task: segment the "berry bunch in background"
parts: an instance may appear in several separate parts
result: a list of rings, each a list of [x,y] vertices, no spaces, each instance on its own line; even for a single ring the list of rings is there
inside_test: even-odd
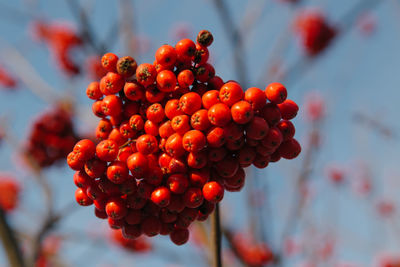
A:
[[[18,203],[18,199],[21,188],[19,182],[12,176],[8,174],[0,174],[0,205],[1,209],[7,212],[14,210],[17,207]]]
[[[305,51],[309,56],[313,56],[317,55],[323,51],[332,41],[336,34],[336,29],[329,24],[323,14],[317,11],[310,11],[302,11],[298,16],[295,21],[295,30],[298,34],[301,40],[303,47]]]
[[[127,56],[119,58],[110,52],[102,56],[102,66],[109,72],[98,81],[90,83],[87,89],[87,96],[95,101],[92,106],[94,114],[100,118],[95,134],[100,141],[96,144],[88,139],[80,140],[66,159],[69,165],[75,172],[74,181],[77,186],[75,196],[78,203],[83,206],[95,205],[95,213],[98,218],[107,219],[111,228],[122,229],[123,237],[134,239],[144,234],[148,236],[168,235],[177,246],[186,243],[189,237],[188,227],[194,220],[205,221],[213,211],[216,204],[222,200],[225,191],[240,191],[245,183],[245,167],[252,165],[262,169],[282,158],[291,159],[297,157],[302,148],[294,138],[295,128],[291,120],[297,115],[298,107],[294,101],[287,99],[287,90],[281,83],[272,83],[263,90],[253,87],[244,92],[240,84],[234,81],[224,82],[215,72],[213,66],[207,62],[209,57],[208,47],[214,40],[210,32],[203,30],[198,34],[196,43],[188,39],[181,40],[175,46],[163,45],[156,51],[154,64],[145,63],[138,65],[134,58]]]
[[[152,246],[148,239],[143,236],[140,237],[135,239],[125,238],[121,230],[122,229],[116,229],[111,231],[111,238],[113,242],[117,245],[122,247],[127,250],[131,252],[140,253],[148,252],[148,251],[152,250]]]
[[[16,87],[17,83],[16,79],[2,66],[0,64],[0,86],[8,89],[12,89]]]
[[[56,107],[40,115],[34,122],[31,128],[30,133],[27,139],[27,142],[23,148],[23,154],[28,163],[32,163],[33,165],[41,168],[50,166],[60,160],[65,159],[65,158],[71,150],[78,139],[77,135],[74,130],[70,114],[63,107]]]
[[[38,21],[33,24],[33,33],[35,38],[42,42],[46,43],[50,50],[54,58],[57,63],[66,74],[73,75],[80,73],[80,68],[79,70],[78,64],[73,61],[70,55],[70,50],[83,44],[82,40],[77,34],[70,26],[62,24],[56,23],[48,23],[46,22]]]

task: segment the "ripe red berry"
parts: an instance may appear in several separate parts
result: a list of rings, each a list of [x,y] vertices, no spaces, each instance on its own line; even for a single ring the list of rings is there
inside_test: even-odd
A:
[[[201,99],[200,95],[194,92],[190,92],[185,94],[180,98],[179,102],[179,106],[182,111],[186,114],[191,115],[201,108]]]
[[[172,92],[175,88],[177,81],[175,74],[172,71],[168,70],[163,70],[158,73],[156,78],[157,84],[158,89],[163,92]]]
[[[155,56],[157,63],[161,65],[166,67],[173,66],[176,60],[177,56],[177,54],[174,48],[175,47],[173,47],[169,45],[161,45],[163,46],[159,47],[155,54]]]
[[[189,237],[189,231],[188,229],[184,229],[176,228],[178,229],[174,229],[170,234],[170,238],[173,243],[177,245],[182,245],[186,243],[188,241]]]
[[[169,189],[165,187],[162,186],[157,188],[152,192],[151,197],[151,201],[161,207],[165,207],[169,205],[170,201],[171,194]]]
[[[206,144],[206,138],[202,132],[197,130],[191,130],[184,134],[184,135],[182,139],[183,147],[186,151],[191,152],[198,152],[204,148]]]
[[[141,178],[141,177],[148,169],[148,160],[146,156],[139,152],[137,152],[128,157],[127,162],[127,166],[130,171],[135,178]]]
[[[77,188],[75,192],[75,198],[79,205],[84,206],[89,206],[93,204],[93,200],[87,196],[87,195],[83,189],[81,188]]]
[[[98,158],[103,161],[114,161],[116,158],[118,154],[118,146],[114,141],[110,140],[102,140],[96,147],[96,153]]]
[[[154,83],[156,79],[157,73],[156,69],[155,68],[152,64],[144,63],[138,66],[136,70],[136,77],[137,81],[145,87],[146,87]]]
[[[115,54],[111,53],[107,53],[103,55],[101,61],[103,68],[110,72],[115,72],[116,70],[116,66],[118,59],[118,58]]]
[[[224,190],[223,185],[215,181],[213,181],[206,183],[203,187],[202,191],[203,193],[204,199],[212,203],[217,203],[221,201],[224,195]]]
[[[268,99],[269,100],[273,103],[275,104],[279,104],[286,100],[287,95],[287,91],[285,87],[280,83],[272,83],[268,85],[265,90],[265,93]]]
[[[299,109],[296,103],[293,101],[289,99],[287,99],[282,103],[277,105],[281,113],[283,119],[288,120],[290,120],[294,118],[297,114]]]
[[[246,101],[240,101],[231,106],[231,110],[232,118],[236,123],[241,124],[245,124],[252,120],[254,113],[253,109],[250,103]]]
[[[228,82],[223,85],[220,90],[219,94],[219,98],[221,102],[229,106],[230,107],[237,102],[243,99],[244,95],[243,91],[241,87],[238,83],[234,82]]]
[[[231,112],[230,108],[225,104],[221,103],[218,103],[214,105],[208,110],[208,116],[209,120],[212,124],[217,126],[222,127],[228,124],[231,120],[232,119]]]
[[[254,111],[260,110],[265,106],[267,99],[267,98],[264,92],[260,89],[255,87],[250,87],[252,88],[248,88],[245,92],[244,99],[251,104],[252,107]]]

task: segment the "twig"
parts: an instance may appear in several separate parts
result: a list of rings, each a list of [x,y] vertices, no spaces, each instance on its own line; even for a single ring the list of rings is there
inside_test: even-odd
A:
[[[245,89],[247,86],[248,79],[247,74],[247,70],[245,64],[245,53],[243,45],[243,40],[239,30],[235,27],[234,21],[224,1],[225,0],[214,0],[215,5],[218,13],[226,32],[227,32],[231,44],[233,48],[234,63],[236,74],[238,78],[238,81]]]
[[[221,234],[220,217],[219,204],[217,203],[211,219],[212,219],[211,223],[212,225],[211,233],[212,243],[213,249],[212,247],[213,255],[213,267],[222,267],[221,246]]]
[[[22,253],[17,240],[14,232],[9,224],[8,224],[6,216],[4,210],[0,208],[0,237],[9,262],[10,266],[15,267],[21,267],[26,266],[24,260]]]
[[[89,23],[88,16],[84,9],[79,4],[76,0],[67,0],[67,2],[72,14],[75,16],[79,23],[81,32],[80,34],[85,43],[89,45],[92,49],[96,51],[96,53],[100,55],[104,54],[105,48],[105,47],[98,47],[95,39],[95,35],[93,30]]]
[[[387,138],[392,138],[396,137],[392,130],[381,122],[380,121],[370,117],[367,115],[360,112],[356,112],[353,117],[354,121],[357,123],[362,123],[364,124],[371,129],[375,130]]]

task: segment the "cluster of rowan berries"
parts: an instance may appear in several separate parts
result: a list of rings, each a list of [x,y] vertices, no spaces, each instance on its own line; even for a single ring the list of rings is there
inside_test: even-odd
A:
[[[111,234],[111,238],[113,242],[127,250],[132,252],[141,253],[149,251],[152,249],[152,246],[148,239],[143,236],[140,237],[135,239],[126,238],[123,234],[121,229],[114,229]]]
[[[64,24],[56,23],[50,23],[38,21],[33,24],[33,32],[36,38],[40,41],[46,43],[50,50],[55,60],[64,72],[70,75],[74,75],[80,73],[79,67],[77,63],[73,62],[70,55],[70,50],[75,47],[80,46],[83,44],[82,40],[73,29],[69,26]]]
[[[23,150],[23,153],[28,162],[42,168],[50,166],[57,162],[57,161],[65,159],[65,158],[74,146],[74,145],[79,139],[74,130],[70,114],[61,107],[56,107],[40,115],[33,124]]]
[[[325,49],[330,43],[336,35],[336,29],[329,24],[323,14],[317,11],[302,11],[296,19],[295,26],[295,31],[299,34],[304,49],[309,56],[313,56],[317,55]]]
[[[152,64],[144,63],[139,65],[129,56],[118,58],[115,54],[107,53],[102,58],[102,66],[109,71],[99,82],[91,82],[87,89],[87,96],[94,100],[93,113],[101,119],[96,130],[96,137],[101,140],[97,145],[88,139],[79,141],[67,158],[69,166],[75,171],[74,180],[78,188],[75,195],[78,203],[84,206],[95,204],[95,215],[108,221],[112,228],[121,229],[125,237],[136,238],[143,234],[149,236],[168,235],[175,244],[181,245],[187,242],[189,235],[188,226],[195,220],[203,221],[213,212],[216,203],[222,200],[225,190],[238,191],[243,187],[245,179],[244,167],[252,165],[263,169],[271,162],[276,162],[281,158],[292,159],[302,151],[299,143],[294,139],[295,127],[289,120],[295,117],[298,111],[296,103],[287,99],[287,92],[284,86],[278,83],[269,84],[265,91],[254,87],[243,92],[240,84],[234,81],[225,82],[215,74],[213,66],[207,62],[209,57],[208,46],[214,41],[211,33],[204,30],[198,34],[196,43],[189,39],[180,40],[175,47],[163,44],[155,54],[156,61]]]
[[[249,240],[248,235],[240,234],[236,234],[233,238],[233,244],[234,248],[237,252],[242,261],[243,261],[249,266],[263,266],[270,263],[274,260],[274,256],[270,248],[264,243],[257,243],[252,240]]]
[[[6,174],[1,174],[0,177],[0,208],[7,212],[15,209],[18,203],[19,194],[21,189],[19,182],[12,175]]]

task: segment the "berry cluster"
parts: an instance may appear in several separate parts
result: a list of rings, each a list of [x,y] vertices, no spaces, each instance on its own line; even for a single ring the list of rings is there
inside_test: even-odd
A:
[[[242,260],[249,266],[264,266],[270,263],[274,260],[274,256],[271,250],[266,244],[262,243],[258,244],[252,240],[248,239],[247,235],[241,234],[236,234],[233,238],[233,244],[234,248],[237,252]]]
[[[8,89],[12,89],[16,87],[17,83],[16,79],[2,66],[0,64],[0,86]]]
[[[97,145],[86,139],[79,141],[69,155],[67,160],[70,167],[75,171],[74,180],[78,188],[75,195],[78,203],[84,206],[94,204],[96,216],[107,220],[112,228],[121,229],[126,238],[136,238],[143,234],[148,236],[169,235],[174,244],[181,245],[187,242],[189,235],[188,226],[195,220],[204,221],[214,209],[216,203],[222,200],[225,190],[238,191],[243,187],[245,179],[244,167],[252,165],[263,169],[271,162],[275,162],[282,158],[293,159],[302,151],[299,143],[294,139],[295,127],[289,120],[295,117],[298,111],[297,103],[287,99],[287,89],[280,83],[269,84],[265,91],[253,87],[244,92],[240,84],[234,81],[225,82],[215,74],[213,66],[207,62],[209,56],[208,47],[214,39],[210,32],[203,30],[197,35],[197,44],[188,39],[181,40],[175,46],[163,45],[156,51],[154,64],[139,64],[130,56],[119,58],[110,52],[102,57],[102,66],[109,71],[99,82],[91,82],[87,89],[87,96],[94,100],[93,113],[101,118],[96,130],[96,137],[101,140]]]
[[[23,153],[28,162],[42,168],[52,165],[56,162],[65,158],[71,150],[78,139],[76,133],[74,132],[73,125],[70,114],[61,107],[56,107],[40,115],[34,122],[30,131],[26,145],[24,146]]]
[[[57,63],[66,74],[73,75],[78,74],[80,70],[77,64],[73,62],[69,53],[72,48],[79,46],[83,43],[81,39],[77,34],[70,26],[57,23],[47,23],[39,21],[33,24],[33,32],[36,38],[40,41],[45,42],[51,51],[53,56]]]
[[[112,230],[111,237],[112,241],[116,244],[120,246],[129,251],[134,252],[141,253],[149,251],[153,248],[148,240],[148,239],[142,236],[138,238],[135,239],[125,238],[121,230],[122,229],[114,229],[116,230]]]
[[[296,18],[296,22],[295,28],[301,39],[304,49],[309,56],[313,56],[317,55],[325,49],[330,43],[336,34],[336,29],[329,25],[326,19],[320,12],[314,11],[304,11]]]
[[[18,203],[18,199],[19,193],[21,189],[19,184],[16,179],[12,176],[7,174],[1,174],[0,179],[0,208],[7,212],[15,209]]]

